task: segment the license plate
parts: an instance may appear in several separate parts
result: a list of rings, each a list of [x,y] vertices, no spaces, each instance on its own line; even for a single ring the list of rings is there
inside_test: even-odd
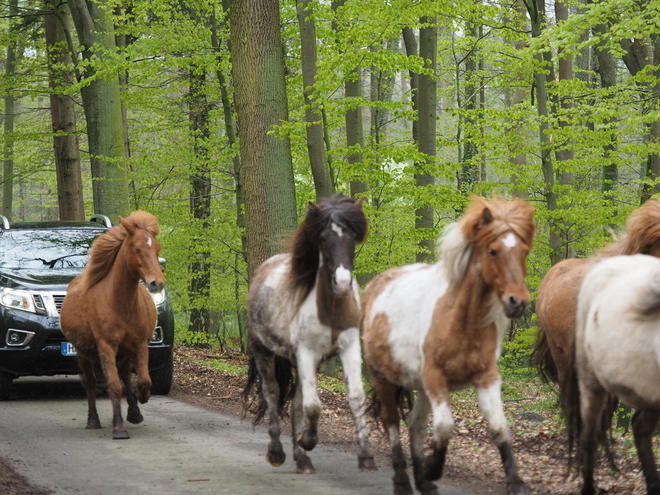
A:
[[[71,343],[67,342],[62,342],[61,345],[61,351],[62,355],[69,356],[77,356],[77,353],[74,346]]]

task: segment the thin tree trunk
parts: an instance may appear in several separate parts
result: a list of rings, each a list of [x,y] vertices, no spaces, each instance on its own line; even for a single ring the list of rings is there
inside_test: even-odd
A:
[[[304,101],[305,99],[305,115],[307,142],[307,146],[315,188],[317,201],[323,198],[330,198],[334,192],[334,185],[330,168],[327,160],[324,139],[323,119],[316,102],[314,91],[316,79],[316,30],[314,20],[312,16],[311,0],[301,0],[297,5],[297,13],[301,34],[301,58]]]
[[[549,101],[546,82],[555,78],[551,63],[548,65],[549,53],[535,55],[538,68],[535,72],[534,77],[536,92],[536,105],[540,122],[539,127],[539,138],[542,172],[544,180],[544,192],[547,210],[549,214],[549,237],[550,257],[551,265],[555,264],[563,259],[560,247],[560,235],[553,216],[557,209],[557,199],[555,189],[555,173],[552,155],[552,143],[548,132],[550,128],[548,121],[549,112],[548,105]],[[545,24],[545,0],[524,0],[530,17],[532,37],[540,37]],[[543,66],[551,72],[547,75],[539,70]]]
[[[81,91],[86,119],[93,184],[94,212],[108,215],[116,223],[119,215],[125,215],[130,209],[128,176],[126,170],[124,132],[121,107],[119,78],[115,75],[95,77],[90,84],[83,87]],[[84,59],[89,60],[98,57],[102,62],[105,58],[104,51],[115,51],[116,47],[112,15],[108,10],[106,5],[89,0],[73,0],[69,4],[80,43],[84,48],[82,54]],[[95,75],[92,68],[88,67],[84,77],[89,79]]]
[[[480,176],[480,171],[475,158],[478,152],[477,146],[474,141],[475,123],[474,119],[469,116],[475,112],[478,105],[478,80],[476,75],[478,54],[477,46],[478,32],[478,26],[470,21],[468,28],[469,33],[475,41],[469,52],[465,58],[465,69],[464,80],[465,94],[463,107],[466,115],[464,119],[464,146],[461,165],[460,187],[460,191],[467,196],[473,193],[475,185],[479,180]]]
[[[14,128],[16,99],[13,86],[15,78],[17,55],[19,50],[18,39],[18,35],[16,27],[18,11],[18,0],[11,0],[9,6],[9,14],[10,18],[9,35],[10,40],[7,48],[5,70],[5,79],[8,84],[4,98],[4,127],[5,143],[3,153],[3,181],[2,214],[10,220],[12,215],[13,201],[14,169]]]
[[[349,150],[347,158],[347,162],[351,165],[357,165],[361,164],[363,159],[361,151],[364,146],[364,133],[362,113],[362,106],[358,105],[353,109],[347,110],[345,116],[345,122],[347,146]],[[344,86],[345,98],[362,99],[362,82],[361,67],[355,67],[352,72],[346,75]],[[360,173],[357,177],[350,181],[350,193],[352,197],[358,197],[363,195],[368,189],[368,185],[361,180]],[[344,5],[345,0],[336,0],[331,2],[331,7],[336,17],[338,9]],[[335,32],[338,32],[337,24],[334,24]]]
[[[209,219],[211,215],[211,175],[209,165],[209,154],[208,141],[210,136],[208,126],[210,105],[207,100],[206,75],[204,71],[197,71],[194,66],[190,74],[189,115],[191,136],[194,142],[194,161],[191,172],[191,193],[190,204],[191,212],[195,221],[195,227],[201,234],[192,236],[196,245],[192,252],[192,261],[190,267],[192,276],[189,289],[190,298],[193,302],[190,315],[189,330],[193,332],[210,333],[211,329],[211,318],[209,306],[210,300],[210,250],[205,234],[209,228]]]
[[[283,241],[287,239],[296,226],[296,201],[291,151],[289,139],[271,135],[274,126],[288,121],[288,108],[284,72],[284,64],[280,28],[279,2],[275,0],[232,0],[229,8],[232,67],[234,86],[234,95],[237,113],[243,181],[245,194],[245,210],[248,268],[250,277],[259,265],[269,257],[282,250]]]
[[[66,31],[70,29],[68,4],[58,4],[57,10],[45,15],[45,25],[48,59],[51,115],[57,184],[59,220],[84,220],[85,216],[78,136],[76,130],[75,103],[70,95],[65,94],[67,88],[72,85],[74,76],[71,69],[72,61],[71,52],[65,46],[68,38]]]

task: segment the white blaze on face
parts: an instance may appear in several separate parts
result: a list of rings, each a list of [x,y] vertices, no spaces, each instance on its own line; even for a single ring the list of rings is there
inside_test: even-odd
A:
[[[335,223],[333,222],[331,225],[331,229],[340,237],[344,236],[343,235],[343,231],[341,227]]]
[[[513,233],[509,232],[507,236],[502,240],[502,242],[505,246],[509,248],[513,248],[517,243],[516,237]]]
[[[151,236],[147,235],[147,244],[150,248],[152,245],[152,240]]]
[[[341,265],[335,270],[335,280],[337,287],[339,293],[345,293],[349,292],[351,288],[352,276],[352,272]]]

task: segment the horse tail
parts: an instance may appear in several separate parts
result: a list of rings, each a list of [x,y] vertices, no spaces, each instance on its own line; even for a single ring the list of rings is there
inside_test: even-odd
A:
[[[257,425],[261,421],[268,411],[268,405],[263,393],[263,380],[257,369],[255,356],[251,355],[249,360],[248,375],[247,381],[242,394],[244,401],[244,413],[248,413],[247,412],[251,403],[250,398],[252,394],[252,390],[256,387],[258,402],[254,411],[253,425]],[[279,387],[278,408],[278,414],[282,415],[287,404],[293,397],[295,393],[295,381],[292,364],[290,360],[281,356],[275,355],[274,361],[275,365],[275,378]]]
[[[558,383],[558,374],[556,365],[551,355],[550,348],[545,331],[539,325],[537,333],[535,346],[530,356],[530,362],[531,366],[536,368],[542,380],[547,383],[553,382]]]
[[[406,419],[408,414],[412,409],[414,405],[414,399],[411,391],[401,386],[397,386],[395,390],[395,402],[399,411],[400,417],[404,420]],[[382,408],[382,403],[373,388],[371,386],[367,393],[368,398],[370,399],[366,409],[366,414],[379,421],[380,419]]]

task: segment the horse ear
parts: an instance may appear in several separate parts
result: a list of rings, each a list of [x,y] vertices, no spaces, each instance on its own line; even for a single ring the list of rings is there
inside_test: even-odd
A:
[[[309,207],[309,211],[318,211],[320,208],[320,206],[316,204],[311,201],[308,202]]]
[[[366,196],[362,196],[355,202],[355,206],[356,208],[361,210],[363,206],[363,204],[366,198],[364,197]]]
[[[486,206],[482,212],[481,218],[483,226],[484,225],[491,223],[493,219],[493,217],[492,213],[488,207]]]
[[[129,222],[124,218],[120,216],[119,215],[120,224],[122,225],[129,235],[133,235],[135,229],[134,228],[133,224]]]

